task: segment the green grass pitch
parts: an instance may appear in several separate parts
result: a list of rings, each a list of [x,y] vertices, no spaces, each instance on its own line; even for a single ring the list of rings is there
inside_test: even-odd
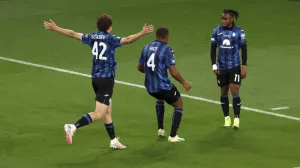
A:
[[[108,136],[101,121],[79,130],[75,136],[73,145],[67,145],[64,138],[63,124],[73,122],[87,112],[94,110],[94,95],[89,78],[0,60],[0,168],[26,168],[36,167],[41,168],[79,168],[83,167],[96,168],[106,167],[115,168],[148,168],[152,167],[165,168],[199,167],[210,168],[292,168],[300,166],[300,121],[242,110],[240,131],[222,128],[223,120],[220,105],[184,98],[184,114],[179,134],[187,139],[183,144],[169,144],[166,139],[156,138],[155,100],[148,96],[144,89],[119,84],[115,85],[113,115],[117,134],[129,148],[123,151],[110,151]],[[144,23],[152,24],[156,27],[163,26],[170,28],[170,45],[174,49],[177,66],[183,76],[194,84],[191,92],[185,92],[179,84],[175,83],[182,93],[218,101],[220,95],[210,64],[209,52],[210,38],[213,28],[219,24],[221,11],[225,8],[233,8],[241,13],[237,24],[245,30],[248,42],[249,59],[248,76],[243,82],[241,96],[244,106],[300,118],[299,91],[300,81],[298,73],[300,46],[299,42],[300,36],[300,3],[296,1],[278,0],[156,0],[149,1],[137,0],[90,0],[86,1],[72,0],[0,0],[0,56],[89,74],[92,60],[89,48],[79,42],[45,30],[42,22],[51,18],[60,26],[88,34],[96,29],[95,25],[96,17],[103,12],[113,15],[113,33],[119,36],[125,36],[140,31]],[[142,47],[154,39],[154,33],[135,43],[118,49],[116,55],[118,61],[117,80],[143,85],[143,75],[136,71],[136,67]],[[167,106],[165,120],[166,131],[170,131],[172,108]],[[273,111],[269,108],[288,107],[290,109]]]

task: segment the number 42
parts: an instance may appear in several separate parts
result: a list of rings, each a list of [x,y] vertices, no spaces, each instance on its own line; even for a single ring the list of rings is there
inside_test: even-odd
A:
[[[102,42],[99,43],[99,46],[103,48],[102,49],[100,53],[99,54],[98,47],[98,43],[99,42],[95,41],[92,49],[92,53],[96,58],[97,59],[104,60],[108,60],[106,59],[108,58],[103,56],[107,48],[106,44]]]

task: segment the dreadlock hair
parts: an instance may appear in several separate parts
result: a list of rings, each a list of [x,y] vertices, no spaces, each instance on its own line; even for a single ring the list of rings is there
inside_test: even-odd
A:
[[[237,20],[239,18],[239,14],[238,11],[237,11],[230,9],[224,9],[223,12],[225,14],[229,14],[230,15]]]

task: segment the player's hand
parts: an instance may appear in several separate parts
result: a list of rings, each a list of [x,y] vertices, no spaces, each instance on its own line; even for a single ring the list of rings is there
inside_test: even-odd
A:
[[[247,66],[245,65],[243,65],[241,71],[241,77],[242,79],[246,78],[247,74]]]
[[[50,22],[48,22],[44,21],[44,25],[45,29],[50,30],[55,30],[57,27],[56,23],[50,19]]]
[[[215,64],[213,64],[212,68],[214,72],[217,76],[221,74],[220,73],[218,66]]]
[[[145,35],[150,33],[153,32],[154,28],[153,25],[149,25],[147,26],[146,22],[145,25],[143,27],[142,33]]]
[[[191,88],[191,83],[187,81],[184,81],[183,83],[183,87],[187,90],[185,91],[189,91]]]
[[[220,73],[219,69],[215,70],[214,69],[214,73],[217,75],[220,75]]]

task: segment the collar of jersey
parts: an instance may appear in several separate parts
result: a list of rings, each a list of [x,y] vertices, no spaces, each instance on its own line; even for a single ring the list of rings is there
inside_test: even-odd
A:
[[[159,42],[164,44],[168,44],[159,40],[155,40],[155,42]]]

